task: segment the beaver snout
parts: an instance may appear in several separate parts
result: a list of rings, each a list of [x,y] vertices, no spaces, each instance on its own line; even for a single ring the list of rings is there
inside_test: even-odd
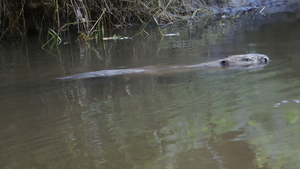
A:
[[[262,65],[263,64],[268,64],[269,62],[269,58],[267,56],[263,56],[259,59]]]

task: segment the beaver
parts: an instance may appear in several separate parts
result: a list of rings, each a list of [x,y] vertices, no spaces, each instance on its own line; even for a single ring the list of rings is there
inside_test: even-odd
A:
[[[137,68],[127,69],[105,70],[77,74],[69,76],[57,78],[58,79],[66,80],[68,79],[72,80],[79,79],[93,78],[98,77],[107,77],[120,75],[131,74],[161,74],[179,71],[186,71],[205,68],[213,68],[220,67],[218,68],[241,69],[250,69],[259,68],[263,67],[269,63],[269,57],[263,54],[242,54],[240,55],[235,55],[227,56],[226,58],[213,61],[209,62],[192,65],[174,66],[148,66]]]

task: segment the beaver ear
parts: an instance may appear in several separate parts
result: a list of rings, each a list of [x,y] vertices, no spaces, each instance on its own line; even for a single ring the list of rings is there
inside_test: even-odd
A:
[[[220,62],[220,66],[223,68],[229,67],[229,61],[227,60],[223,60]]]

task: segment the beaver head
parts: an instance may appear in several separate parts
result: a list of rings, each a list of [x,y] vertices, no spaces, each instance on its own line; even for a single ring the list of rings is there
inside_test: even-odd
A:
[[[250,68],[260,67],[268,64],[269,62],[269,60],[268,56],[261,54],[244,54],[242,55],[233,55],[221,60],[220,62],[220,66],[223,68],[234,67],[245,67],[243,68],[252,67]]]

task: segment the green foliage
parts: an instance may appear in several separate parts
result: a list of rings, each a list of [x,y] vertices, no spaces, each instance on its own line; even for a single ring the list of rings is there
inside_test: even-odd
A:
[[[49,39],[46,43],[42,45],[43,50],[47,44],[51,50],[52,49],[60,44],[62,40],[61,39],[60,37],[54,30],[50,29],[49,28],[48,35],[51,37],[47,39]]]

